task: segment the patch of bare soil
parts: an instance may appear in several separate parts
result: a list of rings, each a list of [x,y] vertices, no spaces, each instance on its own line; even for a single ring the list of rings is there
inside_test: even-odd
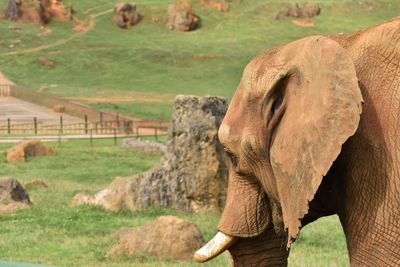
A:
[[[312,19],[301,19],[297,20],[292,20],[291,22],[295,24],[296,25],[303,27],[310,27],[314,26],[314,23]]]
[[[198,54],[200,55],[195,55],[194,58],[196,60],[203,60],[217,58],[222,58],[231,57],[231,55],[210,55]]]

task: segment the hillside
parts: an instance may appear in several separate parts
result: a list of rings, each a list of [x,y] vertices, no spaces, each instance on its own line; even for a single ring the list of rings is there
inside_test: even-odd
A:
[[[321,3],[322,10],[321,15],[314,17],[314,27],[301,27],[292,23],[290,18],[274,20],[274,14],[281,12],[285,4],[277,0],[246,0],[229,2],[230,11],[222,14],[215,9],[205,9],[198,0],[193,1],[193,7],[201,23],[195,31],[185,33],[168,31],[162,23],[168,4],[172,0],[137,0],[138,11],[142,18],[141,22],[128,30],[119,29],[111,23],[113,18],[112,7],[119,1],[113,0],[63,0],[65,4],[71,3],[78,18],[82,21],[83,31],[74,31],[72,22],[52,22],[44,29],[36,25],[25,25],[2,20],[0,24],[0,71],[16,84],[46,94],[59,96],[108,110],[115,111],[140,117],[170,119],[174,97],[178,94],[211,95],[219,95],[231,99],[245,66],[255,55],[268,48],[309,35],[343,32],[349,32],[372,25],[400,14],[400,1],[392,0],[335,0],[308,1]],[[54,66],[50,68],[38,64],[39,56],[54,61]],[[20,30],[10,30],[8,26],[18,26]],[[7,1],[0,1],[0,8],[4,7]],[[153,22],[153,18],[160,19],[160,23]],[[284,1],[291,4],[296,1]]]

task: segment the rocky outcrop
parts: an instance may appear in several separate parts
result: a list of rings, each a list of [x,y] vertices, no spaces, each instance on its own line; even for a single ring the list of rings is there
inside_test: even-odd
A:
[[[166,144],[157,141],[145,140],[138,138],[125,138],[121,143],[121,147],[125,147],[143,151],[146,153],[165,153],[167,149],[167,148]]]
[[[121,28],[125,28],[129,29],[132,26],[138,23],[140,18],[139,15],[136,10],[136,3],[132,2],[133,3],[120,3],[114,6],[114,24]]]
[[[225,205],[227,181],[227,167],[225,161],[225,153],[217,137],[218,129],[227,108],[227,103],[225,99],[218,97],[207,97],[185,96],[176,96],[172,121],[168,131],[168,143],[166,153],[157,165],[148,171],[131,177],[117,178],[105,189],[97,193],[94,197],[90,197],[86,203],[91,204],[101,205],[108,210],[116,211],[126,208],[132,210],[142,210],[152,206],[163,206],[187,212],[202,213],[220,213]]]
[[[31,203],[27,192],[26,191],[17,180],[7,177],[0,177],[0,213],[23,208],[28,207]]]
[[[185,260],[191,258],[196,250],[200,248],[204,243],[204,241],[200,231],[194,223],[172,216],[161,216],[154,221],[141,227],[129,228],[123,228],[117,235],[120,241],[107,253],[107,257],[121,253],[132,256],[139,252],[145,252],[150,256],[155,257],[161,260],[167,258],[177,260]]]
[[[166,25],[167,29],[172,30],[181,31],[181,32],[194,30],[193,29],[196,27],[198,19],[197,19],[189,1],[185,0],[180,0],[175,3],[168,6],[168,17]]]
[[[69,5],[67,9],[64,6],[61,0],[9,0],[6,6],[3,10],[3,17],[8,20],[21,22],[26,23],[30,23],[45,24],[54,18],[61,21],[68,20],[72,18],[72,12],[73,14],[72,6]]]
[[[299,18],[310,18],[314,16],[319,15],[321,11],[320,5],[317,3],[305,3],[301,6],[297,3],[292,3],[294,4],[285,7],[284,10],[284,15],[287,16]]]
[[[40,140],[25,140],[18,143],[11,148],[7,150],[7,162],[11,163],[16,162],[25,162],[25,158],[27,157],[42,156],[49,155],[53,155],[56,153],[54,147],[42,144]]]

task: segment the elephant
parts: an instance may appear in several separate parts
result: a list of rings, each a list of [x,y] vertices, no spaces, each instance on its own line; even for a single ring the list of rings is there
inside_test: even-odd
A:
[[[219,140],[226,151],[229,171],[227,201],[219,223],[217,235],[194,255],[197,261],[204,262],[229,249],[234,266],[286,266],[291,244],[297,239],[301,228],[321,217],[337,214],[344,230],[351,266],[400,266],[400,22],[400,16],[354,33],[311,36],[270,49],[257,56],[247,65],[218,132]]]

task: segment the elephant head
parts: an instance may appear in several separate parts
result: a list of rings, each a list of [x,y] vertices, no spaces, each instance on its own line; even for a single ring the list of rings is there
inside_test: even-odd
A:
[[[219,232],[215,238],[195,254],[196,261],[205,261],[229,248],[235,263],[241,263],[240,258],[246,258],[247,266],[262,259],[256,266],[269,266],[267,253],[272,254],[270,258],[279,258],[284,266],[290,245],[298,236],[301,226],[301,219],[308,213],[309,203],[313,198],[322,180],[339,154],[343,143],[357,131],[361,112],[362,98],[352,58],[338,43],[326,37],[320,36],[312,36],[263,52],[251,61],[245,69],[240,83],[219,130],[219,139],[228,154],[229,179],[227,203],[218,226]]]

